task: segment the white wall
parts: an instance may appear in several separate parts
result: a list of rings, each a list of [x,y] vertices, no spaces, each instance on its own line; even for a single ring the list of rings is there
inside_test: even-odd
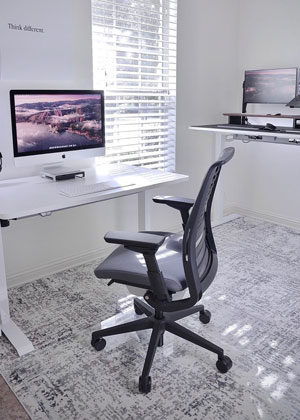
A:
[[[237,56],[237,39],[236,32],[237,0],[229,0],[225,2],[221,0],[178,0],[178,55],[177,78],[177,171],[189,174],[191,181],[188,186],[185,186],[186,194],[194,196],[198,191],[201,180],[212,160],[214,144],[214,135],[188,130],[188,126],[216,123],[223,119],[222,114],[226,108],[234,105],[235,97],[232,93],[235,87]]]
[[[251,214],[281,223],[300,227],[300,217],[299,213],[300,201],[299,187],[300,171],[300,148],[291,146],[251,143],[247,145],[234,142],[236,149],[236,155],[228,170],[228,175],[226,179],[226,207],[235,207],[244,214]],[[253,0],[249,1],[239,0],[238,35],[238,56],[237,79],[238,93],[235,108],[223,107],[228,111],[234,111],[239,112],[241,108],[241,101],[243,74],[246,69],[300,67],[300,51],[299,47],[300,31],[299,21],[300,7],[300,0]],[[268,113],[273,111],[287,114],[293,112],[289,108],[265,106],[264,111]],[[276,120],[275,124],[281,121]]]

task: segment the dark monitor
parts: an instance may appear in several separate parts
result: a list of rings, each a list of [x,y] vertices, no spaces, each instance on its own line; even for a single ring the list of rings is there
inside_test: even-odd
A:
[[[292,100],[298,93],[298,68],[286,68],[284,69],[249,70],[245,71],[245,78],[243,92],[243,100],[244,104],[250,103],[263,104],[286,104]]]
[[[20,165],[61,162],[67,159],[78,159],[103,155],[105,151],[104,108],[104,92],[91,90],[11,90],[10,94],[12,129],[15,164]]]

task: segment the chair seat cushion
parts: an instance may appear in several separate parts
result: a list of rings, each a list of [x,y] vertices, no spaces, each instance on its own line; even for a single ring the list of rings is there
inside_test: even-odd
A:
[[[146,264],[143,255],[126,249],[121,245],[115,250],[95,269],[95,274],[98,278],[111,279],[120,283],[152,290],[148,277]],[[152,230],[151,234],[155,234],[164,235],[166,238],[163,244],[156,253],[156,258],[161,272],[162,272],[167,289],[171,292],[176,292],[184,290],[187,286],[184,271],[182,259],[182,235],[163,232],[153,232]]]

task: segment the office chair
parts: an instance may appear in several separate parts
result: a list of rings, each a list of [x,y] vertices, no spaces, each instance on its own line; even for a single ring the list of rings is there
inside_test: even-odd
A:
[[[143,314],[147,316],[134,321],[93,332],[91,344],[97,350],[103,350],[107,341],[102,337],[149,329],[153,329],[142,373],[139,379],[139,392],[149,393],[151,389],[151,378],[149,374],[157,347],[162,346],[164,332],[168,331],[199,346],[217,354],[218,358],[216,365],[220,372],[225,373],[231,368],[232,362],[230,358],[224,355],[224,350],[175,322],[194,313],[199,313],[199,320],[205,324],[210,321],[211,315],[209,311],[204,309],[203,305],[194,306],[201,298],[203,293],[212,282],[217,272],[217,253],[211,227],[211,209],[213,197],[222,165],[230,161],[234,154],[234,148],[230,147],[225,149],[217,161],[211,165],[204,179],[199,193],[195,201],[171,197],[156,197],[154,201],[171,206],[179,210],[183,217],[184,235],[162,232],[145,232],[133,233],[114,231],[108,232],[105,236],[106,242],[121,245],[104,260],[95,270],[95,275],[99,278],[111,278],[110,284],[114,282],[146,289],[144,301],[134,298],[134,307],[137,314]],[[189,290],[189,297],[178,300],[171,300],[175,292]]]

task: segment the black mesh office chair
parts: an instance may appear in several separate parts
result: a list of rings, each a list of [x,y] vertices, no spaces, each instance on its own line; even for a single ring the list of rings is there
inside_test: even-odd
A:
[[[137,233],[117,232],[108,232],[105,236],[105,240],[110,243],[121,244],[111,255],[96,268],[95,275],[99,278],[109,278],[114,282],[146,289],[144,298],[147,303],[137,298],[133,300],[136,314],[145,314],[146,317],[113,327],[97,331],[92,334],[92,344],[95,349],[101,350],[105,347],[106,343],[103,337],[123,333],[148,329],[152,329],[151,337],[142,374],[139,379],[139,390],[146,393],[151,390],[151,378],[149,374],[157,347],[163,345],[163,335],[165,330],[217,354],[218,358],[216,365],[218,370],[223,373],[227,372],[232,366],[232,362],[229,357],[224,355],[223,349],[208,341],[175,322],[176,321],[194,313],[199,312],[200,321],[205,324],[210,321],[211,313],[202,305],[194,306],[201,298],[203,293],[212,282],[217,272],[217,253],[211,227],[211,206],[214,193],[222,165],[230,161],[234,154],[234,148],[230,147],[225,149],[217,161],[211,165],[204,179],[196,201],[181,198],[163,197],[157,197],[153,201],[166,204],[181,211],[183,218],[184,232],[183,237],[177,234],[162,232],[141,232]],[[172,301],[172,294],[188,288],[189,297]]]

